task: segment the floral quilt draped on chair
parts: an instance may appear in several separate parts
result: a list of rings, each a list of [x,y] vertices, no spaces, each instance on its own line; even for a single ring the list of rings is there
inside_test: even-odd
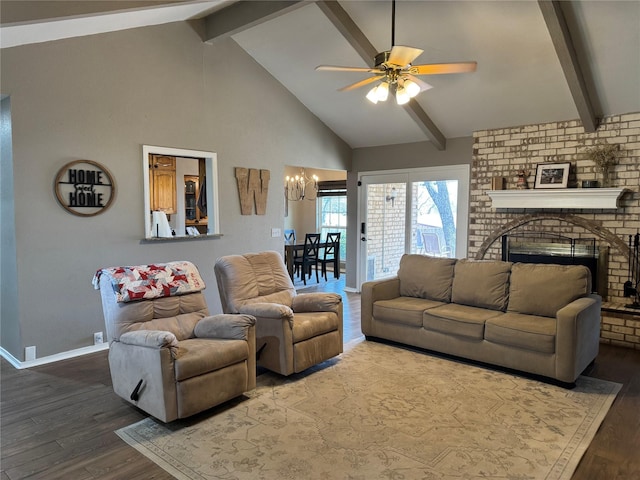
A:
[[[205,284],[200,275],[197,268],[193,263],[186,261],[176,261],[172,262],[145,265],[112,267],[99,269],[94,276],[92,283],[95,289],[99,289],[100,275],[107,275],[111,281],[117,302],[125,302],[186,294],[200,291],[205,288]]]

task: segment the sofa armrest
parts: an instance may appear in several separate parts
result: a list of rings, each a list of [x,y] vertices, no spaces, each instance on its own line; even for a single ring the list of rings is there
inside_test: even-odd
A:
[[[327,312],[329,311],[337,313],[342,302],[342,296],[336,293],[318,293],[301,294],[294,297],[292,303],[292,308],[294,312]]]
[[[256,317],[280,319],[293,319],[293,311],[289,306],[276,303],[251,303],[249,304],[244,304],[238,308],[239,313]]]
[[[138,330],[124,333],[120,336],[119,341],[124,344],[138,346],[160,349],[161,348],[174,348],[178,346],[178,342],[174,334],[168,331],[154,330]]]
[[[361,328],[364,335],[374,335],[372,324],[373,316],[373,305],[376,301],[396,298],[400,296],[400,281],[397,276],[384,279],[366,282],[362,284],[361,291]]]
[[[197,323],[194,329],[194,333],[197,338],[231,339],[247,340],[249,335],[249,329],[255,325],[255,317],[250,315],[236,314],[220,314],[211,316],[204,318]]]
[[[599,348],[601,317],[601,306],[602,300],[600,296],[595,293],[590,295],[577,299],[556,312],[557,325],[556,344],[557,365],[556,363],[557,378],[566,382],[573,382],[592,361],[596,358]]]

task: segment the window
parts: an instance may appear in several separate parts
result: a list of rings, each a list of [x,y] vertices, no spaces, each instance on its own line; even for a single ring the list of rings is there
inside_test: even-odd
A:
[[[322,240],[325,240],[328,233],[338,232],[341,233],[340,242],[340,259],[342,263],[346,260],[347,210],[346,181],[327,181],[325,182],[319,182],[318,188],[317,209],[318,215],[317,224]]]

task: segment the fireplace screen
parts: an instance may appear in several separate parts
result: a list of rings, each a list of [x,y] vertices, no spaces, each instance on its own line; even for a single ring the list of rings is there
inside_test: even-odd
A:
[[[596,238],[573,238],[546,232],[542,233],[528,232],[527,233],[504,235],[502,239],[502,260],[511,262],[557,264],[566,265],[586,265],[591,272],[593,290],[604,296],[606,285],[598,276],[598,272],[607,272],[598,264],[602,262],[600,250],[596,244]]]

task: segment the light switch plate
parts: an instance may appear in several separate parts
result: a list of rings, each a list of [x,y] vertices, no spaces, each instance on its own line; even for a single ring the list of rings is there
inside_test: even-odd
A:
[[[281,229],[279,228],[272,228],[271,231],[271,237],[273,238],[277,238],[281,236]]]

